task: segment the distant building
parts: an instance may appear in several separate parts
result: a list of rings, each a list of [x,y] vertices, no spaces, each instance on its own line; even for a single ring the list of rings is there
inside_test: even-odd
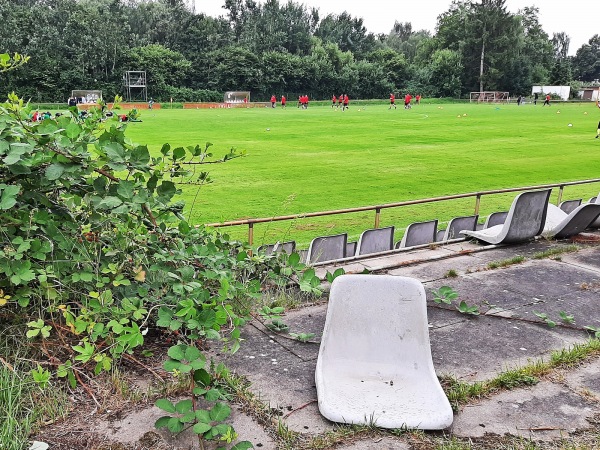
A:
[[[600,86],[591,86],[589,87],[582,87],[578,92],[578,96],[583,100],[593,101],[597,101],[600,100]]]

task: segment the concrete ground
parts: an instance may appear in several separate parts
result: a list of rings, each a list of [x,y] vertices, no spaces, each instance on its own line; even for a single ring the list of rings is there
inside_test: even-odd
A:
[[[319,413],[314,378],[316,361],[328,303],[324,301],[288,311],[282,319],[288,325],[290,333],[315,333],[309,342],[299,342],[288,334],[274,333],[256,319],[244,328],[242,348],[233,356],[214,354],[249,382],[231,422],[242,439],[251,441],[257,450],[331,448],[348,450],[441,448],[435,442],[467,442],[470,446],[450,448],[530,448],[517,444],[532,441],[543,448],[560,448],[557,442],[574,442],[576,446],[567,448],[598,448],[600,415],[600,360],[595,352],[570,367],[561,364],[529,383],[521,383],[458,402],[452,427],[442,433],[406,433],[366,427],[360,428],[344,427],[324,419]],[[466,242],[350,262],[344,267],[347,273],[371,272],[414,277],[422,282],[428,295],[428,318],[433,361],[437,375],[444,380],[453,379],[468,385],[493,380],[508,370],[550,360],[552,352],[591,342],[589,333],[584,327],[600,327],[600,233],[580,236],[575,242],[538,241],[523,245],[484,248],[478,244]],[[479,307],[480,316],[461,314],[455,306],[434,303],[432,291],[450,285],[458,294],[458,299]],[[144,419],[124,417],[121,422],[151,423],[162,414],[156,408],[142,412]],[[197,442],[180,437],[169,448],[197,448]],[[535,313],[544,314],[558,325],[550,327]],[[334,271],[338,266],[319,267],[319,275]],[[573,316],[573,324],[560,319],[560,312]],[[112,425],[115,440],[119,438],[119,423]],[[498,442],[517,442],[514,447],[502,447]]]

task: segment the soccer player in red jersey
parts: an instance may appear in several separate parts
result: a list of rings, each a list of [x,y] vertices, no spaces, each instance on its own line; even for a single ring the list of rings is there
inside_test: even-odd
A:
[[[396,109],[395,101],[395,97],[394,93],[390,93],[390,105],[388,109],[391,109],[391,107],[395,107],[393,108]]]

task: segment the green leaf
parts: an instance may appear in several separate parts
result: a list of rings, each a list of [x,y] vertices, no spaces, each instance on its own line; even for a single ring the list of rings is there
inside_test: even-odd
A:
[[[187,361],[191,362],[196,360],[202,357],[203,356],[201,352],[195,347],[191,346],[187,346],[184,353],[184,359]]]
[[[71,122],[66,128],[66,136],[70,139],[74,139],[80,135],[81,131],[81,127],[77,124],[75,122]]]
[[[180,221],[178,225],[178,230],[184,235],[189,233],[192,229],[188,223],[184,221]]]
[[[231,413],[231,408],[227,404],[221,403],[217,403],[211,410],[209,414],[212,421],[220,422],[227,418]]]
[[[93,280],[94,273],[84,272],[83,272],[79,274],[81,281],[90,282]]]
[[[193,404],[191,399],[186,399],[179,402],[175,405],[175,409],[177,413],[183,414],[191,410]]]
[[[32,338],[36,336],[40,333],[40,329],[31,329],[26,332],[26,337],[28,338]]]
[[[189,412],[184,413],[182,417],[180,417],[180,421],[184,423],[189,423],[195,421],[195,411],[193,410],[187,411]]]
[[[1,192],[0,203],[0,210],[6,210],[11,208],[15,205],[17,201],[16,199],[20,189],[19,186],[2,184],[0,187]]]
[[[122,197],[123,197],[128,200],[133,198],[134,194],[135,183],[133,181],[125,180],[121,180],[117,188],[117,193]]]
[[[209,411],[208,411],[200,409],[195,411],[196,419],[199,422],[206,423],[210,423],[211,419]]]
[[[158,196],[161,197],[162,201],[165,202],[169,201],[177,192],[176,186],[173,182],[169,181],[162,181],[162,183],[158,186],[157,191]]]
[[[109,196],[103,199],[97,206],[100,209],[111,209],[115,208],[119,206],[123,203],[122,200],[117,197]]]
[[[150,162],[150,154],[146,146],[138,146],[132,151],[131,155],[130,162],[134,167],[139,168],[143,168],[147,167]]]
[[[170,149],[170,145],[168,143],[164,143],[160,151],[162,155],[163,154],[165,156],[169,153]]]
[[[63,175],[65,168],[62,164],[54,163],[47,167],[45,174],[48,179],[51,180],[57,180]]]
[[[163,367],[167,372],[171,372],[175,370],[179,370],[182,364],[181,362],[173,359],[168,359],[163,363]]]
[[[204,397],[206,400],[211,402],[216,401],[223,397],[222,393],[217,389],[211,389],[204,394]]]
[[[171,413],[175,413],[176,412],[176,408],[174,404],[170,401],[166,399],[160,399],[156,400],[155,405],[157,407],[164,411]]]
[[[231,448],[231,450],[243,450],[254,449],[253,444],[248,441],[243,441],[236,444],[236,445]]]
[[[74,359],[80,361],[84,363],[90,360],[96,348],[88,342],[84,341],[83,346],[72,346],[73,350],[79,353]]]
[[[195,370],[194,375],[194,381],[201,386],[205,387],[211,384],[211,377],[209,373],[207,371],[203,369],[198,369],[200,370]]]
[[[200,423],[195,424],[193,428],[194,433],[199,434],[197,435],[203,434],[211,429],[213,427],[209,424],[200,422]]]
[[[179,147],[174,149],[172,154],[174,160],[181,159],[183,159],[185,156],[185,150],[183,147]]]
[[[172,345],[169,349],[167,353],[169,357],[176,360],[181,361],[185,359],[185,351],[187,346],[182,344],[179,345],[173,346]]]
[[[173,433],[178,433],[184,430],[184,424],[177,418],[173,417],[168,421],[167,428]]]
[[[161,428],[168,426],[168,423],[171,418],[170,416],[163,416],[156,421],[154,426],[158,429]]]
[[[120,163],[125,162],[125,154],[124,149],[119,143],[115,142],[111,142],[103,147],[106,152],[108,159],[113,163]]]
[[[289,265],[293,266],[297,266],[298,265],[300,261],[300,257],[298,253],[293,253],[289,256],[288,261]]]

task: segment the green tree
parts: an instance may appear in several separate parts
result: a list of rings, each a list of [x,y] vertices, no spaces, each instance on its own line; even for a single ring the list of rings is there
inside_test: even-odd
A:
[[[408,62],[412,63],[415,59],[420,48],[425,40],[431,39],[431,35],[429,31],[425,30],[413,31],[411,22],[401,23],[395,22],[393,28],[383,41],[384,45],[404,55]]]
[[[445,97],[460,97],[461,91],[461,75],[463,71],[460,54],[456,51],[446,49],[436,51],[432,56],[431,63],[429,67],[430,73],[430,85],[434,95]]]
[[[438,28],[437,41],[440,47],[459,51],[464,68],[463,81],[463,88],[467,90],[484,90],[503,89],[502,83],[503,67],[518,55],[522,34],[522,30],[519,19],[506,11],[505,0],[482,0],[478,3],[458,1],[452,3],[450,10],[438,17]]]
[[[358,60],[376,48],[376,41],[375,37],[372,33],[368,33],[363,23],[363,18],[354,18],[346,12],[344,12],[338,15],[332,14],[327,15],[319,24],[314,34],[324,42],[331,42],[337,44],[340,50],[352,52]]]
[[[398,89],[405,85],[409,77],[409,65],[404,55],[395,51],[390,48],[385,49],[379,49],[367,55],[367,60],[378,65],[383,71],[383,75],[391,84],[393,89]]]
[[[207,68],[208,84],[208,88],[219,91],[238,90],[249,90],[251,91],[260,90],[262,77],[262,72],[259,58],[252,52],[244,47],[236,46],[229,47],[211,52],[210,57],[212,61],[211,66]]]
[[[573,59],[573,70],[575,78],[580,80],[589,82],[600,79],[600,35],[596,34],[587,41],[589,42],[578,49],[574,58]]]
[[[543,30],[539,21],[539,9],[536,7],[525,7],[517,13],[520,18],[524,34],[523,47],[520,51],[521,60],[519,65],[529,72],[529,79],[523,83],[531,85],[535,84],[542,85],[547,84],[550,71],[554,61],[554,49],[551,41],[547,33]]]
[[[570,43],[570,37],[563,32],[558,33],[553,33],[552,43],[554,47],[555,61],[550,73],[550,83],[556,85],[569,85],[573,78],[572,73],[572,67],[571,60],[568,54]]]

